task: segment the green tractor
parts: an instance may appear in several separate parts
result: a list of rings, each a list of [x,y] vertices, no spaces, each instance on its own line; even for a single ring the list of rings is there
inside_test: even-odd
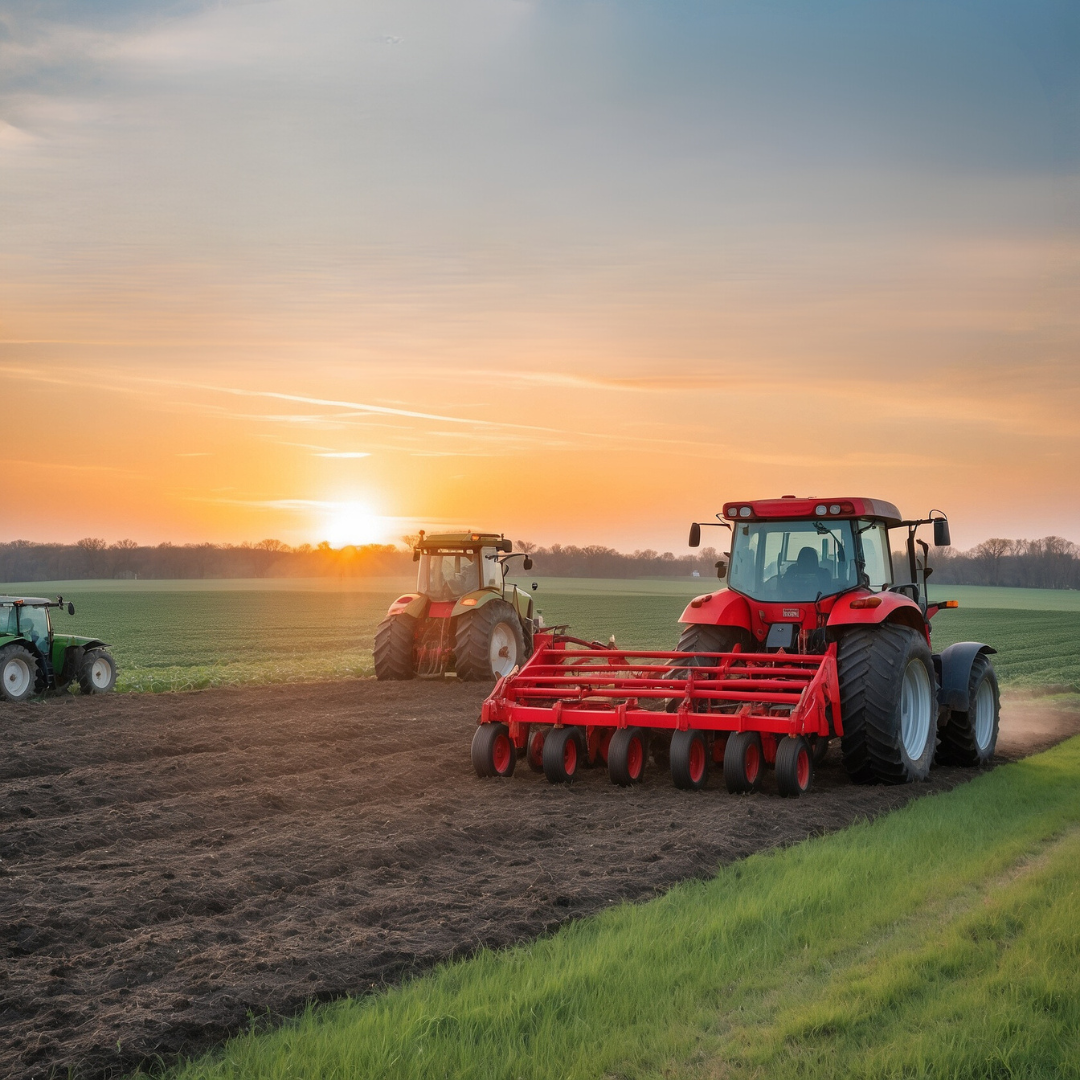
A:
[[[512,554],[512,542],[499,534],[475,533],[452,533],[427,536],[422,531],[412,557],[419,563],[417,590],[396,599],[375,632],[374,667],[378,680],[401,680],[453,672],[463,681],[489,681],[509,674],[531,654],[534,629],[533,598],[505,581],[510,559],[522,556],[524,570],[532,569],[532,561],[525,553]]]
[[[106,693],[114,689],[117,673],[116,663],[103,642],[97,639],[54,633],[49,612],[52,607],[65,608],[62,596],[54,602],[43,598],[0,596],[0,699],[12,702],[23,702],[33,695],[65,688],[75,680],[84,694]],[[68,615],[74,615],[74,605],[66,604]]]

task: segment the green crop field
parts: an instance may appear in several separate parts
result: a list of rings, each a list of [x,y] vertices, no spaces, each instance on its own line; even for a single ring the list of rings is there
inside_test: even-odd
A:
[[[518,1078],[679,1077],[1041,1078],[1080,1078],[1080,784],[1080,737],[1044,753],[997,769],[943,795],[925,798],[877,821],[730,865],[710,881],[685,884],[646,904],[621,906],[535,943],[454,963],[387,993],[316,1008],[274,1032],[240,1036],[216,1054],[177,1069],[173,1080],[239,1080],[243,1078]]]
[[[82,581],[2,585],[0,591],[50,596],[60,592],[76,601],[76,617],[53,613],[58,625],[78,633],[98,635],[112,645],[120,667],[119,689],[158,691],[277,681],[298,681],[373,675],[371,652],[374,630],[393,597],[412,587],[410,579],[279,579],[246,581]],[[934,620],[936,648],[964,639],[984,640],[1000,650],[994,662],[1004,683],[1069,692],[1080,690],[1080,592],[942,586],[933,594],[960,599],[961,609],[943,612]],[[576,635],[606,642],[612,634],[620,645],[633,648],[671,648],[677,643],[679,614],[690,597],[714,584],[706,580],[624,580],[519,578],[522,589],[537,580],[536,603],[548,624],[569,623]]]

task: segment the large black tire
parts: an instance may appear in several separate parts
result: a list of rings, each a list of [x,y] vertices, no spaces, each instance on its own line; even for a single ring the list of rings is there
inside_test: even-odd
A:
[[[748,651],[751,645],[750,632],[743,628],[730,626],[719,626],[703,624],[691,624],[685,626],[682,630],[676,647],[677,651],[694,652],[730,652],[737,643],[743,651]],[[712,661],[701,661],[701,665],[716,666]]]
[[[927,779],[933,759],[937,740],[937,703],[936,682],[930,649],[922,635],[910,627],[894,624],[846,629],[839,640],[837,657],[843,733],[841,744],[844,767],[854,782],[898,784]]]
[[[415,638],[417,619],[411,615],[401,614],[385,618],[376,629],[374,647],[374,663],[377,680],[411,680],[415,674]]]
[[[13,642],[0,651],[0,696],[7,701],[17,703],[25,701],[41,689],[42,677],[38,661],[32,652],[22,645]]]
[[[458,617],[455,640],[455,668],[458,678],[464,681],[491,681],[522,665],[526,658],[524,637],[520,620],[514,607],[503,600],[492,600],[468,614]]]
[[[77,676],[82,694],[101,694],[111,692],[114,688],[117,675],[117,666],[111,654],[103,648],[86,650]]]
[[[999,690],[995,672],[988,656],[981,654],[975,658],[969,679],[968,690],[969,708],[966,713],[952,712],[948,721],[939,731],[939,741],[936,760],[943,765],[976,766],[988,763],[993,756],[999,731],[1000,705]]]

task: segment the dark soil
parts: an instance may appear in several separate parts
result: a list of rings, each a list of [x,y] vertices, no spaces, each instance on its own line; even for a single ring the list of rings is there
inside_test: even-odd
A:
[[[709,875],[722,863],[880,814],[929,791],[944,790],[973,775],[970,770],[936,769],[929,784],[897,788],[854,788],[834,757],[819,769],[813,792],[799,800],[780,800],[769,776],[763,795],[729,797],[717,773],[706,793],[679,792],[654,768],[640,789],[616,789],[602,770],[588,771],[572,788],[553,787],[521,763],[512,780],[477,780],[470,766],[469,745],[484,690],[450,681],[389,684],[359,681],[154,696],[66,697],[0,712],[0,1075],[19,1077],[112,1075],[154,1059],[201,1052],[246,1024],[249,1017],[293,1014],[309,1000],[364,993],[454,956],[527,939],[616,901],[648,897],[681,879]],[[1007,707],[1001,746],[1005,756],[1020,756],[1026,741],[1043,746],[1080,727],[1074,714],[1045,723],[1052,710],[1028,703],[1047,728],[1009,741]]]

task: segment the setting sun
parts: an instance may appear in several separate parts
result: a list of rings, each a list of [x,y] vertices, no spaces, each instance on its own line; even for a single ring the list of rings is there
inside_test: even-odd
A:
[[[327,506],[323,530],[325,537],[332,546],[336,548],[352,545],[360,545],[386,542],[385,530],[386,522],[382,517],[374,513],[368,505],[361,502],[351,501],[331,504]]]

